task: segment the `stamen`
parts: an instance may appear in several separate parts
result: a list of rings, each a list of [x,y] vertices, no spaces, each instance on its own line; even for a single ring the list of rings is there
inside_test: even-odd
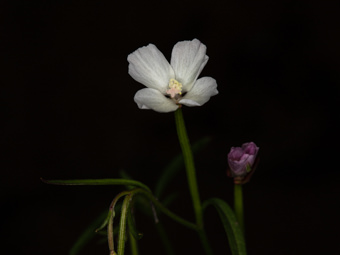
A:
[[[165,92],[171,96],[171,98],[175,98],[176,95],[181,95],[182,93],[182,84],[178,82],[178,81],[174,79],[170,79],[169,84],[169,88],[171,89],[169,89]]]

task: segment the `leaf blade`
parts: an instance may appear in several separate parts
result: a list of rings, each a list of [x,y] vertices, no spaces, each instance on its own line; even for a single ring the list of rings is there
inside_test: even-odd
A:
[[[217,198],[212,198],[204,202],[203,206],[204,210],[208,205],[213,205],[217,211],[220,217],[227,235],[232,254],[235,255],[246,255],[246,248],[244,239],[243,234],[241,228],[236,219],[236,217],[233,211],[225,201],[221,199]]]
[[[84,179],[64,180],[46,180],[42,178],[41,179],[44,183],[58,185],[78,185],[80,186],[85,185],[83,186],[90,185],[129,185],[145,189],[146,190],[151,192],[150,188],[144,184],[138,181],[126,179]]]

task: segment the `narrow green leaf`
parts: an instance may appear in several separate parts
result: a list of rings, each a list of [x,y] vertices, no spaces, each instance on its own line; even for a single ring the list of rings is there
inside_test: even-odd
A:
[[[115,211],[116,210],[117,212],[118,211],[119,212],[121,208],[121,204],[117,204],[115,205],[115,210],[108,210],[107,216],[103,222],[100,227],[98,227],[95,231],[96,233],[100,233],[107,225],[108,224],[111,217],[111,213],[114,213],[113,217],[117,216],[115,215]]]
[[[46,180],[41,178],[42,181],[48,184],[61,185],[130,185],[136,187],[142,188],[151,192],[151,190],[144,184],[138,181],[125,179],[86,179],[66,180]]]
[[[216,209],[220,217],[227,235],[232,254],[235,255],[246,255],[246,247],[245,242],[241,228],[232,209],[229,206],[224,200],[217,198],[213,198],[208,200],[203,203],[204,210],[208,205],[213,205]]]
[[[79,237],[72,247],[69,252],[69,255],[77,255],[84,247],[95,235],[95,230],[96,228],[100,223],[106,217],[107,213],[108,212],[103,212],[89,225],[87,227],[84,231]]]
[[[99,232],[104,228],[106,227],[108,223],[111,216],[112,211],[108,210],[110,211],[108,212],[106,217],[104,221],[99,228],[96,229],[95,232]],[[113,212],[114,214],[114,211]]]
[[[184,165],[184,162],[182,153],[181,153],[176,156],[170,162],[162,171],[162,173],[157,182],[154,193],[157,198],[160,198],[168,184],[169,184]],[[212,140],[212,138],[208,136],[199,140],[195,143],[194,143],[192,147],[192,151],[193,153],[197,153],[207,146],[206,145]]]

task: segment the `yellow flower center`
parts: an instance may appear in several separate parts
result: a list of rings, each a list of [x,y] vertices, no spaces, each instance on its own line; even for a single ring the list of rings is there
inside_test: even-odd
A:
[[[169,89],[165,92],[171,96],[171,98],[175,98],[176,95],[181,95],[182,93],[182,84],[178,82],[178,81],[174,79],[170,79],[169,84]]]

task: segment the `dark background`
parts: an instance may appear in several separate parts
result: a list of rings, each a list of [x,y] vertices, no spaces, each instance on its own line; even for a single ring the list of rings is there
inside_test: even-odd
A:
[[[213,139],[207,148],[195,157],[202,199],[219,196],[232,204],[232,180],[226,177],[227,155],[231,146],[240,146],[243,142],[254,141],[260,148],[261,162],[251,182],[244,187],[248,253],[253,254],[340,254],[338,242],[339,188],[338,130],[335,123],[338,118],[340,41],[338,16],[340,4],[335,1],[129,1],[122,3],[111,1],[68,1],[66,5],[58,1],[2,1],[0,6],[1,118],[4,122],[1,126],[1,228],[4,254],[65,254],[86,226],[106,208],[122,187],[66,187],[46,185],[39,179],[112,178],[119,177],[119,170],[124,169],[135,178],[153,187],[156,179],[167,162],[180,152],[175,129],[173,113],[162,114],[148,110],[139,110],[133,99],[134,93],[143,87],[127,74],[127,55],[142,46],[153,42],[169,60],[173,44],[179,41],[197,38],[207,45],[210,59],[201,76],[210,76],[217,79],[219,94],[202,107],[183,109],[191,142],[209,134]],[[178,254],[204,254],[194,233],[162,216]],[[216,254],[229,254],[227,243],[216,213],[210,208],[206,216],[206,225]],[[177,213],[188,219],[193,215],[184,170],[167,191],[177,190],[182,197],[170,207]],[[141,254],[164,254],[155,233],[153,223],[140,216],[139,227],[145,235],[140,242]],[[108,254],[107,244],[97,245],[95,240],[80,254]]]

